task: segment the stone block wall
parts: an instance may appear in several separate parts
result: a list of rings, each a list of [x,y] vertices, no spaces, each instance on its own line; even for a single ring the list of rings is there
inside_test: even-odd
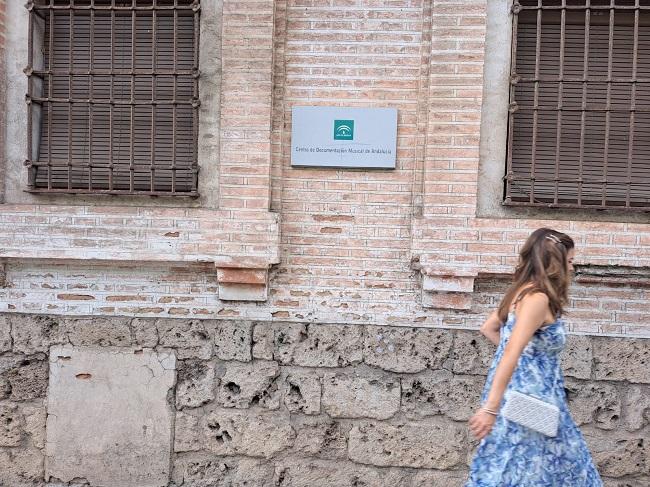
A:
[[[212,320],[166,319],[0,314],[0,485],[10,487],[37,486],[164,485],[171,487],[316,487],[379,486],[420,487],[462,485],[475,444],[465,424],[477,405],[494,348],[475,331],[405,327]],[[52,352],[63,360],[62,349],[73,353],[141,353],[175,357],[175,382],[162,397],[171,419],[158,414],[155,420],[171,427],[172,443],[147,450],[156,458],[142,458],[141,478],[152,465],[170,461],[165,483],[104,482],[106,473],[100,468],[74,478],[47,478],[56,466],[56,453],[47,453],[46,445],[57,441],[62,433],[48,417],[48,404],[59,404],[61,389],[53,388]],[[563,358],[571,409],[586,438],[608,487],[640,487],[650,483],[650,376],[647,372],[650,359],[650,340],[571,335]],[[128,386],[117,368],[104,374],[114,385],[114,401],[148,391],[145,386]],[[93,441],[69,450],[82,457],[93,451]],[[106,469],[120,459],[105,453]],[[83,383],[103,380],[80,373]],[[56,417],[57,425],[67,418]]]

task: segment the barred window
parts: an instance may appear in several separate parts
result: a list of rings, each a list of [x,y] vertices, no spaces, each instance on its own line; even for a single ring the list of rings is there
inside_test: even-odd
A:
[[[197,172],[199,0],[33,0],[26,5],[30,12],[28,78],[28,190],[32,192],[135,194],[197,196]]]
[[[507,167],[505,181],[505,205],[641,210],[650,211],[650,0],[514,0],[514,13]]]

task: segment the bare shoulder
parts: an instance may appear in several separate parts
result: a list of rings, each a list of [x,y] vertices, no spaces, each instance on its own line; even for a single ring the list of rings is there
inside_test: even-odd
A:
[[[548,297],[545,293],[541,292],[532,292],[528,294],[521,299],[521,305],[533,310],[539,309],[544,311],[548,309],[550,301]]]
[[[542,292],[533,292],[523,297],[517,310],[517,321],[524,323],[528,326],[535,328],[542,326],[549,318],[550,314],[549,304],[550,302],[548,296]]]

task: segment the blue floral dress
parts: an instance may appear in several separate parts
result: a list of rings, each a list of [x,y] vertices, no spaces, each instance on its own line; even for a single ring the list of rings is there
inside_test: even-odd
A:
[[[481,441],[471,465],[469,479],[465,487],[599,487],[603,485],[582,435],[570,415],[564,389],[564,382],[559,355],[566,342],[566,334],[562,320],[557,321],[538,330],[523,351],[507,389],[513,389],[556,404],[561,410],[557,437],[549,437],[507,420],[499,415],[490,434]],[[501,358],[515,323],[515,314],[511,312],[501,331],[500,342],[488,374],[482,397],[482,403],[487,398],[497,365]]]

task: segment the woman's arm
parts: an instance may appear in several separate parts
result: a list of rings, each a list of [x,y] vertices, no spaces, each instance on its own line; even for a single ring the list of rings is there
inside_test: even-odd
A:
[[[479,440],[488,434],[494,424],[495,416],[484,410],[498,411],[504,393],[516,367],[521,354],[533,335],[544,323],[549,311],[547,295],[540,293],[536,293],[524,297],[520,302],[518,308],[516,322],[501,359],[496,369],[486,403],[470,420],[470,427],[473,433]]]
[[[489,341],[496,345],[498,345],[500,338],[500,331],[502,324],[499,318],[497,309],[489,315],[489,316],[481,326],[480,331]]]

